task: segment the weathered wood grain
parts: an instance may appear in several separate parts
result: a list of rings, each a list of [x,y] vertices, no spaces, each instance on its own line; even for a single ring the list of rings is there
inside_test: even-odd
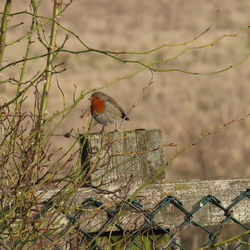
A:
[[[91,181],[94,186],[102,184],[108,187],[117,188],[117,187],[126,185],[132,189],[139,186],[157,173],[157,171],[164,165],[164,154],[161,146],[162,142],[162,132],[158,129],[152,129],[148,130],[142,129],[135,129],[137,130],[113,132],[100,134],[92,134],[88,135],[88,142],[90,149],[89,148],[90,169]],[[156,179],[155,183],[163,183],[165,176],[164,172],[160,177]],[[86,154],[84,154],[82,158],[86,159]]]
[[[221,201],[222,207],[227,207],[242,192],[250,187],[250,178],[242,178],[240,179],[203,180],[186,181],[162,184],[154,184],[150,185],[140,192],[137,199],[144,208],[152,212],[156,205],[167,196],[174,196],[179,200],[188,211],[191,211],[194,205],[205,196],[212,195]],[[77,208],[86,199],[90,197],[101,201],[110,209],[115,209],[117,204],[121,203],[124,197],[119,197],[119,193],[113,194],[105,194],[89,189],[83,188],[78,190],[70,200],[71,206]],[[106,214],[102,209],[93,207],[88,212],[87,209],[79,219],[80,227],[86,231],[98,231],[108,218]],[[219,224],[225,217],[224,212],[213,205],[208,204],[206,205],[200,204],[201,208],[193,217],[193,220],[205,226]],[[157,214],[154,218],[155,222],[167,228],[171,227],[176,227],[186,220],[186,215],[172,205],[168,205]],[[134,230],[141,226],[146,221],[143,213],[134,209],[129,209],[124,211],[116,218],[115,222],[118,223],[128,230]],[[242,223],[250,223],[250,199],[246,198],[232,208],[232,216]],[[42,200],[46,200],[58,191],[49,191],[42,196]],[[104,229],[114,231],[118,229],[113,225]]]

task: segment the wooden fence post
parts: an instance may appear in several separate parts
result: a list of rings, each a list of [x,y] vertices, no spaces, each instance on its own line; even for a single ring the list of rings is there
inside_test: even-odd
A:
[[[122,131],[99,134],[89,134],[87,142],[85,137],[82,141],[82,164],[85,164],[84,168],[91,177],[91,184],[95,186],[102,185],[112,188],[116,188],[124,186],[128,186],[132,189],[134,189],[142,184],[156,174],[163,165],[164,163],[164,153],[162,147],[162,132],[158,129],[152,129],[148,130],[142,129],[137,129],[130,131]],[[163,183],[165,176],[164,172],[160,177],[158,177],[154,183]],[[90,158],[90,164],[86,164],[85,159]],[[86,154],[86,145],[88,145],[88,157]]]

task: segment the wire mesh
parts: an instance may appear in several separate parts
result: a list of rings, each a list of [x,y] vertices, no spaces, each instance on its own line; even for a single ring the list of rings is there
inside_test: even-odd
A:
[[[180,235],[180,231],[191,226],[199,228],[207,237],[206,241],[201,243],[200,248],[228,249],[240,249],[240,247],[247,247],[243,249],[249,249],[250,231],[249,226],[243,224],[234,217],[234,212],[237,208],[236,205],[244,200],[250,198],[250,189],[247,189],[242,192],[226,207],[222,205],[220,200],[211,195],[205,196],[194,205],[191,210],[186,209],[180,200],[173,196],[168,196],[163,199],[152,209],[146,209],[136,200],[128,200],[119,205],[115,209],[111,209],[105,206],[105,204],[100,201],[90,198],[84,200],[76,213],[72,215],[67,215],[69,222],[69,227],[75,225],[80,217],[86,209],[97,208],[101,209],[107,215],[107,220],[99,228],[99,230],[93,233],[78,227],[77,229],[85,243],[86,249],[106,249],[107,245],[108,244],[114,247],[110,249],[124,249],[180,249],[184,250],[189,248],[184,247],[181,242]],[[222,220],[212,229],[197,222],[193,217],[202,209],[211,204],[223,212],[224,215]],[[229,248],[227,244],[216,245],[218,237],[222,229],[222,226],[229,223],[237,224],[244,232],[248,231],[245,235],[234,240],[235,244],[233,247]],[[159,213],[170,205],[179,210],[183,215],[184,220],[179,225],[172,228],[166,228],[157,222],[156,218]],[[131,209],[143,214],[144,219],[144,223],[134,232],[127,231],[124,226],[118,223],[117,220],[122,211]],[[156,241],[163,235],[168,236],[163,239],[164,244],[158,247]],[[100,243],[100,238],[105,236],[108,240],[104,243]],[[105,230],[112,224],[112,231],[108,232]],[[112,237],[117,239],[119,240],[112,240]]]

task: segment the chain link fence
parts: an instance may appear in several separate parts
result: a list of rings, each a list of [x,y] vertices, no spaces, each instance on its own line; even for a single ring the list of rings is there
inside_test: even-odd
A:
[[[190,249],[189,244],[182,243],[181,236],[182,230],[188,230],[190,226],[198,228],[202,232],[206,234],[206,240],[200,244],[200,249],[249,249],[250,233],[250,229],[249,225],[243,224],[234,217],[234,213],[237,209],[237,205],[244,200],[250,198],[250,188],[242,192],[226,207],[222,205],[220,200],[211,195],[205,196],[195,204],[191,210],[187,210],[180,200],[173,196],[167,196],[163,199],[152,209],[145,209],[137,200],[129,201],[131,200],[124,201],[114,209],[111,209],[102,202],[91,198],[84,200],[74,214],[65,214],[68,220],[67,226],[64,230],[64,234],[73,228],[78,232],[77,238],[71,239],[66,247],[69,249],[91,249],[95,250],[108,249],[184,249]],[[223,219],[213,229],[209,229],[209,226],[203,225],[197,222],[194,217],[197,213],[209,205],[213,205],[224,214]],[[101,225],[97,231],[93,232],[89,232],[82,227],[79,222],[82,216],[88,211],[94,211],[98,209],[107,216],[107,220]],[[168,207],[173,207],[183,214],[183,221],[177,226],[170,228],[166,228],[157,221],[157,215]],[[117,222],[119,217],[125,210],[143,215],[144,221],[138,229],[132,232],[127,230],[124,226]],[[222,242],[218,242],[218,236],[220,236],[221,231],[225,229],[224,225],[228,223],[238,225],[237,233],[230,236]],[[250,212],[250,206],[245,210]],[[203,216],[210,216],[205,214]]]

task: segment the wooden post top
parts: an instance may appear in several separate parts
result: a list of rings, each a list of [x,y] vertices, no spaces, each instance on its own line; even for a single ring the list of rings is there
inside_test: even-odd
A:
[[[96,185],[103,185],[107,187],[117,188],[119,187],[126,186],[134,189],[138,187],[154,176],[163,165],[164,163],[164,153],[162,147],[162,132],[158,129],[135,129],[137,130],[102,133],[96,133],[83,137],[81,141],[83,146],[82,156],[82,165],[86,156],[86,138],[88,141],[88,156],[90,160],[90,163],[88,167],[88,173],[91,177],[91,184]],[[164,172],[160,177],[158,177],[154,183],[163,183],[165,176]]]

